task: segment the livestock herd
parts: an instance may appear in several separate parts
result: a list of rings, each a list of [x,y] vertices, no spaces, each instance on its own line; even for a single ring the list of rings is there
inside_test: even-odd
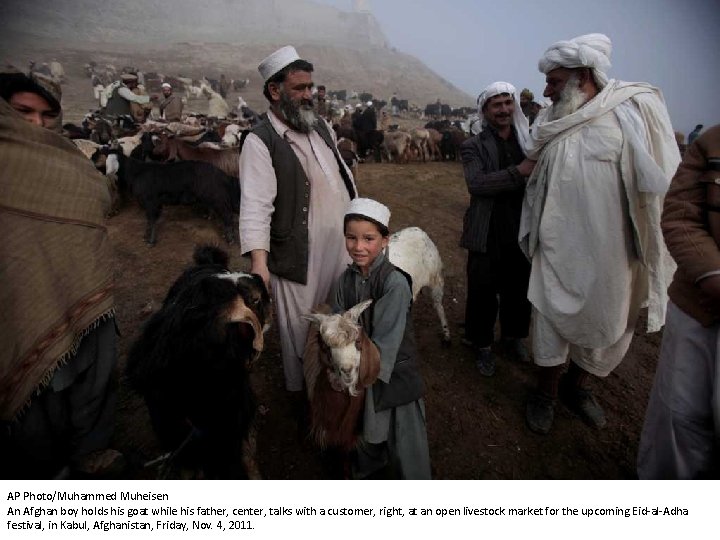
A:
[[[256,407],[245,366],[263,349],[263,333],[272,317],[270,300],[263,283],[255,276],[229,271],[227,254],[220,249],[202,245],[196,250],[193,266],[184,272],[170,289],[160,309],[148,321],[129,353],[127,369],[130,383],[144,397],[158,438],[166,453],[158,460],[161,476],[185,474],[219,478],[260,476],[254,458],[254,416]],[[147,221],[144,241],[152,245],[158,241],[158,220],[165,205],[196,204],[221,221],[223,235],[230,244],[237,240],[237,216],[239,209],[239,158],[244,138],[260,118],[239,98],[236,110],[230,108],[213,80],[192,81],[146,73],[144,82],[150,90],[167,79],[190,100],[201,96],[225,105],[207,107],[208,114],[184,114],[182,123],[149,119],[140,124],[131,117],[114,117],[103,114],[102,108],[85,116],[80,125],[64,124],[64,132],[105,176],[113,196],[112,215],[134,200],[144,209]],[[458,159],[458,147],[467,136],[465,119],[435,118],[423,126],[401,131],[399,124],[418,125],[419,118],[406,111],[383,115],[398,123],[362,132],[336,120],[351,114],[352,107],[332,105],[334,127],[341,153],[357,175],[357,163],[371,159],[399,163],[418,161]],[[388,251],[392,262],[412,276],[413,297],[428,286],[439,318],[444,342],[450,342],[449,330],[442,303],[443,293],[442,263],[437,248],[423,231],[412,227],[393,236]],[[320,447],[327,443],[347,450],[354,439],[356,422],[346,423],[358,411],[355,399],[359,358],[350,358],[356,364],[346,365],[348,359],[333,352],[313,387],[318,390],[315,400],[327,400],[327,389],[341,390],[338,397],[349,404],[350,417],[330,419],[315,414],[312,427]],[[112,66],[86,65],[101,102],[117,73]],[[213,365],[214,381],[202,381],[203,374],[193,365],[201,357]],[[218,392],[216,382],[220,379],[230,383],[226,391]],[[339,384],[350,369],[353,384]],[[372,100],[366,107],[380,108],[385,104]],[[360,383],[367,384],[374,378],[371,371]],[[239,89],[246,85],[230,81],[231,88]],[[231,416],[221,417],[212,411],[225,411]],[[351,324],[355,311],[343,319]],[[336,432],[344,421],[345,434]],[[314,411],[323,409],[316,401]]]

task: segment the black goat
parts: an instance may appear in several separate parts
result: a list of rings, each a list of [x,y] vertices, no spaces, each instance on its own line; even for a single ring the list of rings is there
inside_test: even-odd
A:
[[[167,163],[144,162],[125,157],[121,151],[118,155],[120,168],[118,174],[118,184],[121,194],[132,193],[145,210],[147,221],[145,240],[152,245],[156,243],[156,224],[161,214],[163,206],[199,203],[204,205],[217,214],[223,222],[225,237],[230,244],[236,240],[235,215],[239,212],[240,192],[238,181],[208,163],[199,161],[183,161]]]
[[[170,453],[166,458],[168,469],[190,470],[197,478],[245,478],[253,468],[253,435],[248,442],[256,407],[247,367],[262,352],[264,341],[263,332],[271,317],[269,296],[261,278],[256,275],[230,272],[227,268],[227,254],[218,248],[201,245],[194,252],[195,264],[186,270],[170,289],[159,311],[147,322],[128,355],[127,374],[130,385],[144,397],[155,431],[164,450]]]

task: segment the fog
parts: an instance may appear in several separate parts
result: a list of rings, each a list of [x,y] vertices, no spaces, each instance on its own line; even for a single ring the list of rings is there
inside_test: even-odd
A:
[[[548,0],[541,2],[530,0],[506,0],[495,2],[480,2],[476,0],[367,0],[359,3],[369,9],[378,20],[390,45],[417,57],[442,76],[475,97],[487,84],[504,79],[519,88],[530,88],[538,100],[544,90],[544,75],[537,70],[538,59],[553,42],[597,31],[606,34],[613,42],[612,66],[607,75],[622,80],[648,82],[662,89],[675,129],[687,134],[698,122],[707,126],[720,123],[720,61],[720,0]],[[352,10],[357,4],[350,0],[316,0],[343,9]]]

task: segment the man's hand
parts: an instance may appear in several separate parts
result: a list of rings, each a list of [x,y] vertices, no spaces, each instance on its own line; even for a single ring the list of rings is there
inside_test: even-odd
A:
[[[267,263],[267,258],[268,252],[262,249],[251,250],[251,265],[250,272],[259,275],[262,279],[268,292],[270,292],[270,275]]]
[[[534,168],[537,162],[526,158],[521,163],[516,166],[516,168],[519,174],[527,178],[532,173]]]

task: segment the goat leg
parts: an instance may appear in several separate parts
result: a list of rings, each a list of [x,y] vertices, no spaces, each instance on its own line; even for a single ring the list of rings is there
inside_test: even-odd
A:
[[[160,216],[161,212],[161,207],[153,207],[152,205],[148,204],[146,211],[147,222],[145,236],[145,240],[148,244],[152,245],[156,245],[156,232],[157,222]]]

